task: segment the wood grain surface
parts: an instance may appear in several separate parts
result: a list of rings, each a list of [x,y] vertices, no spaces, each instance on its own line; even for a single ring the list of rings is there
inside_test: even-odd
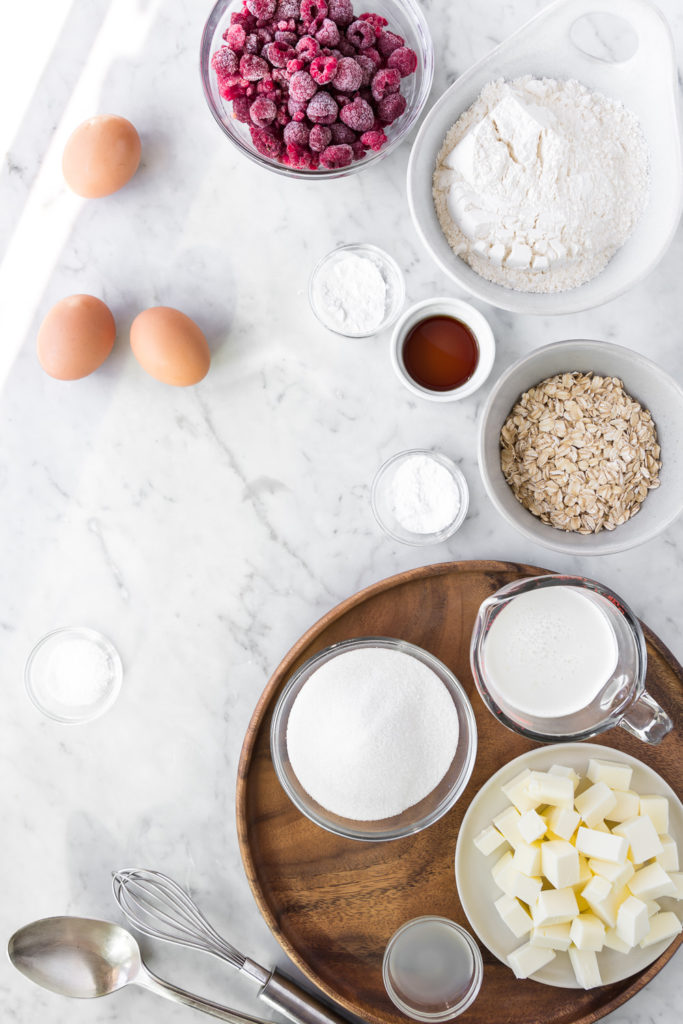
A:
[[[473,561],[435,565],[406,572],[369,587],[332,610],[297,642],[272,676],[254,712],[242,749],[237,788],[237,825],[244,866],[259,909],[284,950],[309,978],[335,1001],[373,1024],[395,1024],[406,1019],[393,1006],[384,992],[381,969],[384,948],[394,931],[409,918],[431,913],[451,918],[471,930],[458,899],[454,877],[454,853],[460,821],[476,792],[493,773],[513,758],[539,745],[509,731],[496,721],[478,696],[469,667],[469,639],[480,603],[507,582],[549,571],[515,563]],[[470,699],[477,720],[479,747],[472,778],[457,804],[444,818],[418,835],[391,842],[367,843],[343,839],[318,828],[296,810],[279,785],[269,754],[270,716],[280,691],[293,672],[312,655],[334,642],[365,635],[392,636],[416,643],[441,659],[459,678]],[[589,1024],[626,1001],[652,978],[680,945],[681,936],[651,967],[625,981],[586,992],[515,980],[510,970],[483,948],[484,980],[478,1000],[460,1017],[466,1024]],[[646,746],[618,727],[600,735],[595,742],[615,746],[646,762],[681,794],[683,670],[663,644],[645,627],[648,651],[647,687],[679,726],[656,747]],[[490,885],[482,867],[481,886]]]

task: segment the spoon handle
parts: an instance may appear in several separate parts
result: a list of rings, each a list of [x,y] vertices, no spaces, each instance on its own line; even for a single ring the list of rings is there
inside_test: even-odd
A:
[[[272,1022],[241,1013],[219,1004],[188,992],[153,974],[148,968],[144,968],[136,975],[134,983],[171,1001],[185,1005],[201,1011],[231,1024],[272,1024]]]

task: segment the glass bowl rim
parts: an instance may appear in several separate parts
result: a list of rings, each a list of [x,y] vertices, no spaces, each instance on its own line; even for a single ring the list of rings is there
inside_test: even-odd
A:
[[[371,635],[347,639],[328,645],[307,659],[287,681],[276,702],[270,725],[270,751],[272,763],[281,786],[298,811],[316,825],[333,834],[356,841],[382,842],[403,838],[417,833],[432,825],[451,810],[466,787],[473,771],[477,750],[477,727],[473,708],[459,679],[439,658],[415,644],[395,637]],[[312,673],[319,665],[348,650],[379,645],[386,649],[401,651],[414,657],[433,670],[448,692],[459,714],[460,730],[455,754],[447,773],[451,768],[464,741],[468,741],[457,778],[437,806],[417,819],[396,827],[373,832],[363,827],[363,822],[353,822],[356,827],[346,827],[328,818],[324,807],[319,811],[315,809],[297,793],[290,783],[282,750],[286,751],[286,729],[283,743],[279,742],[278,735],[291,710],[289,706]],[[337,816],[339,820],[354,821]]]
[[[458,465],[448,456],[439,451],[415,448],[403,450],[386,459],[375,473],[371,486],[371,505],[374,517],[384,533],[392,539],[413,547],[419,547],[443,542],[455,534],[465,521],[469,507],[469,487],[466,477]],[[457,514],[451,524],[439,531],[426,534],[416,534],[406,530],[404,536],[393,530],[384,522],[377,507],[377,492],[383,478],[390,467],[396,462],[413,455],[424,455],[434,459],[450,472],[460,493],[461,503]]]
[[[310,275],[308,287],[308,299],[311,310],[318,321],[325,329],[341,337],[349,339],[360,339],[372,337],[391,326],[395,322],[404,306],[406,293],[404,275],[397,261],[385,250],[373,243],[358,242],[340,244],[329,251],[319,259]],[[355,333],[346,332],[327,323],[317,309],[313,297],[314,282],[319,272],[326,263],[342,251],[353,252],[369,252],[389,267],[398,283],[397,296],[394,309],[388,311],[378,326],[370,331]]]

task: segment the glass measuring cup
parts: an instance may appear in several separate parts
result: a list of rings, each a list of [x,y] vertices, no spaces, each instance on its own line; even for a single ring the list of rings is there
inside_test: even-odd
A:
[[[487,707],[506,727],[530,738],[544,742],[582,740],[619,725],[634,736],[650,744],[657,744],[674,727],[671,719],[646,690],[647,651],[644,636],[637,618],[628,606],[607,587],[582,577],[557,574],[525,579],[506,585],[482,603],[473,630],[470,652],[471,667],[476,686]],[[578,710],[554,716],[535,714],[519,710],[506,696],[487,670],[486,645],[492,626],[500,612],[521,594],[559,586],[574,588],[591,602],[603,614],[613,633],[616,649],[614,668],[588,703]]]

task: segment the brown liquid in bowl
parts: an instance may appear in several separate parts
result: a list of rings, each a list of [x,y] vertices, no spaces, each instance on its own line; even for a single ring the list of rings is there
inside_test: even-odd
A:
[[[425,388],[435,391],[447,391],[461,386],[467,382],[475,372],[479,358],[479,349],[472,331],[458,319],[444,315],[435,315],[420,321],[411,328],[403,343],[402,356],[405,369],[415,382]]]

